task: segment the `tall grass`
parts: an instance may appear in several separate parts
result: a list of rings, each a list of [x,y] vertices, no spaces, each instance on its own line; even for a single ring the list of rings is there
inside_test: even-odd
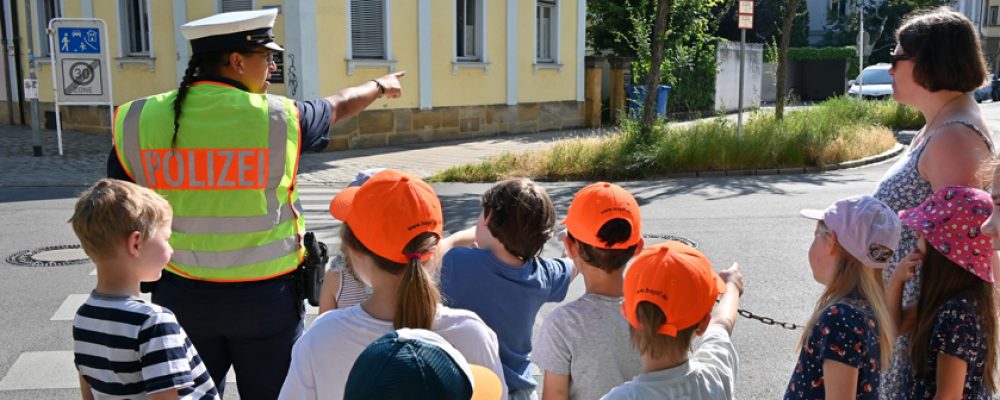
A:
[[[629,120],[622,123],[620,133],[606,136],[570,139],[557,142],[546,149],[520,154],[506,154],[481,163],[450,168],[431,178],[437,181],[493,181],[512,176],[526,176],[547,180],[614,180],[650,177],[673,173],[718,170],[762,169],[814,166],[843,162],[881,153],[895,145],[892,129],[914,129],[924,124],[921,115],[912,109],[889,101],[860,102],[842,96],[807,109],[788,113],[782,121],[776,121],[771,111],[757,112],[750,115],[745,124],[742,140],[738,140],[736,123],[723,117],[683,127],[658,122],[651,136],[642,135],[637,122]]]

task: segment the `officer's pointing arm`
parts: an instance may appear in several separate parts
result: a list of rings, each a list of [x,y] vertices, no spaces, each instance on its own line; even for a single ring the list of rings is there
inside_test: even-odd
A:
[[[331,125],[341,120],[355,116],[366,108],[377,99],[383,96],[392,99],[399,98],[402,93],[399,79],[405,75],[405,71],[395,72],[357,86],[344,89],[326,98],[333,106],[333,112],[330,120]]]

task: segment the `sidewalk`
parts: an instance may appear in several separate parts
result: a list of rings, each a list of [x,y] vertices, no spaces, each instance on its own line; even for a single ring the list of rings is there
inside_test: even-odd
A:
[[[587,129],[549,132],[521,135],[499,136],[453,141],[427,143],[366,149],[304,154],[299,165],[299,181],[302,186],[342,186],[353,180],[356,173],[361,169],[379,167],[402,169],[425,177],[448,167],[479,161],[508,152],[519,152],[543,148],[558,140],[583,135],[600,135],[600,131]],[[0,127],[0,187],[25,186],[87,186],[106,176],[107,157],[112,146],[110,135],[63,132],[64,157],[58,156],[55,130],[41,130],[43,157],[32,157],[32,130],[27,127],[5,125]]]
[[[351,181],[359,170],[377,167],[401,169],[425,177],[449,167],[481,161],[508,152],[515,153],[542,149],[561,139],[607,134],[615,130],[578,129],[518,135],[509,135],[364,149],[304,154],[300,161],[298,178],[301,186],[327,186],[340,187]],[[33,140],[30,127],[0,125],[0,156],[0,187],[25,186],[87,186],[106,176],[106,163],[112,145],[110,135],[73,132],[63,132],[64,157],[58,156],[55,130],[41,130],[43,157],[32,157]],[[703,120],[675,123],[680,127]],[[725,117],[736,121],[736,114],[730,114]]]

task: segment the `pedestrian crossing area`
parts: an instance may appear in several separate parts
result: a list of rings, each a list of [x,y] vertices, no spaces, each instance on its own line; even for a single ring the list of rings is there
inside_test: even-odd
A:
[[[72,341],[63,341],[64,347],[21,352],[10,367],[0,379],[0,398],[8,398],[5,394],[24,390],[75,389],[79,388],[78,377],[73,361]],[[316,232],[317,238],[326,243],[334,250],[339,245],[339,223],[330,216],[328,210],[329,202],[340,188],[313,187],[303,188],[299,187],[299,192],[308,230]],[[77,310],[89,296],[89,292],[96,283],[96,268],[88,275],[89,283],[79,286],[80,293],[67,293],[62,303],[53,309],[48,322],[66,324],[73,319]],[[310,324],[317,314],[317,308],[306,304],[306,327]],[[230,390],[231,385],[227,385],[226,398],[235,398],[236,390]],[[232,369],[227,377],[227,382],[236,382]],[[149,302],[149,294],[143,294],[144,298]]]

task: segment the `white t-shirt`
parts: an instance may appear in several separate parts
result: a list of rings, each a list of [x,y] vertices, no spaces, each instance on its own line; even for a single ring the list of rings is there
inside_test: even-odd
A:
[[[712,326],[706,331],[701,344],[690,356],[688,362],[673,368],[640,374],[631,381],[614,389],[601,399],[607,400],[628,399],[669,399],[714,400],[733,399],[735,383],[738,370],[738,357],[727,332],[722,327]]]
[[[534,344],[532,359],[542,370],[554,374],[570,376],[569,399],[591,400],[600,398],[610,390],[630,380],[642,372],[641,355],[630,345],[628,321],[620,314],[622,297],[610,297],[588,292],[578,299],[557,308],[546,316]]]
[[[298,400],[307,399],[342,399],[348,375],[356,359],[367,346],[385,334],[394,331],[392,322],[375,319],[358,305],[344,309],[332,310],[319,316],[293,347],[291,364],[278,399]],[[447,340],[466,357],[469,363],[480,365],[490,369],[499,377],[503,377],[503,369],[498,353],[498,342],[495,333],[475,314],[467,310],[453,309],[439,304],[432,330]]]

